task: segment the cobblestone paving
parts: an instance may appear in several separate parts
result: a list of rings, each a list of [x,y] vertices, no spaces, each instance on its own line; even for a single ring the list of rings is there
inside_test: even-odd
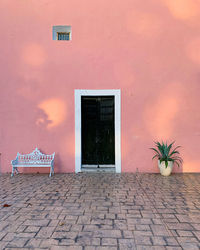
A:
[[[8,175],[0,175],[0,249],[45,249],[60,250],[64,249],[81,250],[118,250],[135,249],[139,250],[148,249],[169,250],[188,249],[200,249],[200,174],[178,174],[166,177],[156,174],[137,174],[83,173],[81,174],[56,174],[52,179],[45,175],[19,175],[12,178]],[[11,206],[4,207],[5,203]]]

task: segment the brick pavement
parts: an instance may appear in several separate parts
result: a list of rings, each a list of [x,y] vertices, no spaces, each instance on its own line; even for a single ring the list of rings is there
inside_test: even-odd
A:
[[[132,174],[94,173],[82,173],[80,174],[56,174],[52,179],[45,175],[19,175],[12,178],[7,174],[0,176],[0,249],[43,249],[60,250],[64,249],[85,250],[118,250],[135,249],[139,250],[150,249],[159,250],[200,249],[200,174],[177,174],[166,178],[158,174]],[[4,204],[12,205],[9,207],[3,207]]]

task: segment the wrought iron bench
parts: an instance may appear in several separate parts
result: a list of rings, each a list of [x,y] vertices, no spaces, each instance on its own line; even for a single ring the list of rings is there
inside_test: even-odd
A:
[[[12,171],[11,176],[14,176],[14,172],[19,173],[18,168],[19,167],[50,167],[50,172],[49,177],[51,177],[54,172],[54,161],[55,153],[51,154],[53,155],[48,155],[41,153],[39,149],[37,147],[32,153],[23,155],[19,153],[17,153],[17,155],[16,159],[11,161],[12,167]]]

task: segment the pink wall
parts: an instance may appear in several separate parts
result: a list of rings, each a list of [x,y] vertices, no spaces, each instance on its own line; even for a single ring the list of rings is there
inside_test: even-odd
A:
[[[0,66],[1,85],[0,98],[0,132],[1,172],[11,172],[10,161],[15,158],[17,152],[29,153],[37,146],[45,153],[56,152],[56,172],[74,172],[75,167],[74,152],[74,89],[121,89],[122,99],[122,172],[135,172],[137,167],[140,172],[157,172],[156,163],[151,161],[152,153],[148,148],[152,146],[154,140],[161,139],[170,141],[175,140],[183,147],[181,151],[184,159],[183,168],[174,171],[199,172],[200,160],[200,31],[200,7],[199,0],[148,0],[144,1],[138,0],[113,1],[103,0],[42,0],[38,1],[32,0],[26,1],[0,0],[1,41]],[[72,25],[72,41],[68,42],[52,41],[52,25]]]

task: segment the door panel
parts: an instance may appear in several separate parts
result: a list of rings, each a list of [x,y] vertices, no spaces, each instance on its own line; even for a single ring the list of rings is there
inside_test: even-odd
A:
[[[115,144],[114,137],[115,139],[114,130],[114,96],[105,96],[93,97],[85,96],[81,98],[82,126],[82,164],[90,165],[105,165],[109,164],[110,165],[115,164]]]

